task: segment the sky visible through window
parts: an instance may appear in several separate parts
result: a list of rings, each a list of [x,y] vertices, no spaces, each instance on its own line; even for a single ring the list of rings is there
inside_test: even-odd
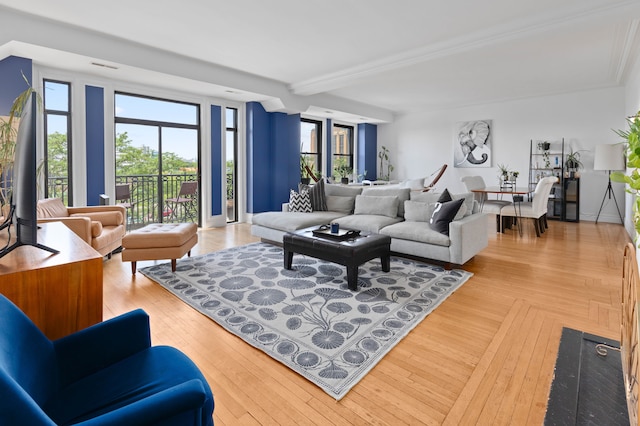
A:
[[[171,123],[176,123],[194,125],[198,125],[198,109],[195,105],[131,96],[120,94],[115,94],[115,116],[120,117]],[[197,131],[193,129],[186,129],[163,127],[162,132],[162,152],[172,152],[186,160],[197,160]],[[118,123],[116,127],[116,135],[126,131],[134,146],[139,147],[146,146],[154,150],[158,150],[158,131],[156,127]]]

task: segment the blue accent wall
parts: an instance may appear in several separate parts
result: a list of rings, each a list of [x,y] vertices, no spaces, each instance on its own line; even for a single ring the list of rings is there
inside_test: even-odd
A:
[[[12,105],[18,95],[28,88],[28,84],[23,77],[23,73],[29,83],[32,83],[32,60],[14,56],[10,56],[0,61],[0,116],[8,116]]]
[[[300,140],[300,116],[281,113],[272,113],[266,112],[260,103],[251,102],[246,104],[247,154],[247,212],[252,213],[280,210],[282,203],[288,202],[290,189],[297,189],[300,178],[299,164]]]
[[[100,87],[85,86],[86,120],[86,186],[87,190],[86,195],[87,205],[99,205],[99,195],[105,192],[105,160],[104,119],[105,115],[104,104],[104,89]]]
[[[324,176],[328,177],[332,176],[331,172],[332,160],[332,136],[333,138],[332,120],[327,118],[326,123],[326,145],[325,143],[326,151],[326,168]]]
[[[377,154],[377,125],[366,123],[358,124],[358,175],[363,174],[365,170],[367,172],[364,179],[372,180],[376,180]]]
[[[211,105],[211,174],[212,178],[211,187],[211,207],[213,216],[222,215],[222,189],[223,191],[222,174],[223,161],[222,154],[222,110],[221,106]]]

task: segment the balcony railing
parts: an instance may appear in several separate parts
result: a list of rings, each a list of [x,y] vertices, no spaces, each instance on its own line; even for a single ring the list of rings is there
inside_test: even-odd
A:
[[[140,228],[150,223],[164,223],[192,221],[181,211],[171,212],[177,207],[168,205],[165,200],[178,197],[182,182],[197,180],[197,174],[162,175],[160,182],[157,175],[138,175],[116,176],[116,184],[130,184],[131,200],[112,200],[110,204],[115,204],[126,201],[132,205],[128,212],[128,229]],[[48,178],[48,196],[62,198],[66,205],[68,201],[68,179],[59,177]],[[198,204],[198,197],[196,196],[195,204]],[[163,187],[160,195],[159,186]]]
[[[150,223],[164,223],[189,221],[179,211],[172,215],[171,206],[166,205],[165,200],[177,197],[182,182],[197,180],[197,174],[177,174],[173,175],[163,175],[162,180],[162,200],[159,199],[158,182],[158,175],[137,175],[115,176],[116,184],[129,184],[131,195],[130,200],[111,200],[111,205],[126,201],[132,205],[128,212],[128,229],[135,229],[140,228]],[[64,205],[68,205],[68,177],[49,177],[48,182],[48,197],[62,198]],[[235,220],[235,207],[234,203],[235,195],[233,189],[233,173],[229,172],[226,177],[226,194],[227,198],[226,211],[229,222]]]

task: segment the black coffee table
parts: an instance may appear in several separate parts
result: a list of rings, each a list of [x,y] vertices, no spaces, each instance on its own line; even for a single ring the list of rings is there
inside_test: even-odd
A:
[[[385,235],[375,234],[363,234],[351,239],[340,241],[325,237],[314,236],[313,231],[319,227],[313,227],[291,233],[285,234],[283,238],[284,256],[284,269],[291,269],[292,261],[294,253],[302,254],[342,265],[347,268],[347,276],[348,288],[353,291],[357,290],[358,270],[359,266],[366,262],[380,256],[383,272],[390,272],[390,246],[391,238]]]

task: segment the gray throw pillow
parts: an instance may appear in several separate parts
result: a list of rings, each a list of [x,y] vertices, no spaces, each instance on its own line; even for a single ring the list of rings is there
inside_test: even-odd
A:
[[[378,196],[371,196],[357,195],[355,201],[354,214],[369,215],[378,215],[387,216],[393,218],[397,217],[398,209],[398,197]]]
[[[348,214],[352,213],[354,209],[355,197],[341,196],[336,196],[326,195],[327,209],[328,211],[337,212]]]
[[[405,216],[404,216],[407,221],[422,222],[430,222],[431,217],[433,209],[433,204],[407,200],[404,204],[405,210]]]

